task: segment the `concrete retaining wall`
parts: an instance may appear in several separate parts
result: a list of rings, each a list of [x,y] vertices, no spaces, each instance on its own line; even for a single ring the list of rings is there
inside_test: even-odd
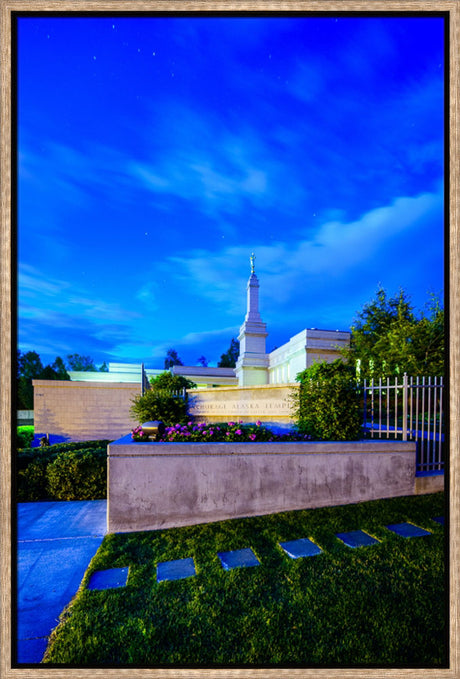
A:
[[[34,422],[35,432],[51,434],[70,441],[98,440],[102,439],[115,440],[136,426],[129,413],[132,398],[140,392],[140,383],[98,383],[44,380],[33,380],[34,392]]]
[[[126,436],[108,446],[108,532],[124,532],[174,527],[298,509],[345,504],[414,494],[416,445],[412,442],[363,441],[355,442],[219,443],[136,443]]]

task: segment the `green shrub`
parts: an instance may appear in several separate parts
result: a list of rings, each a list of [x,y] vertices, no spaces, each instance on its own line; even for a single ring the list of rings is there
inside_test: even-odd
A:
[[[107,452],[105,448],[98,449],[86,449],[78,451],[61,452],[47,468],[47,477],[48,491],[51,498],[57,500],[82,500],[101,499],[106,497],[106,486],[107,482],[106,461]]]
[[[153,389],[146,392],[143,396],[138,395],[132,400],[131,412],[132,416],[141,424],[148,421],[160,420],[167,426],[171,426],[177,423],[184,423],[187,418],[187,401],[181,397],[173,396],[167,393],[158,393]]]
[[[170,371],[166,371],[150,379],[150,383],[154,391],[173,392],[181,391],[183,389],[189,389],[196,388],[197,384],[180,375],[173,375]]]
[[[34,425],[26,425],[24,426],[18,426],[16,434],[16,448],[25,448],[30,447],[32,441],[34,437]]]
[[[47,469],[49,465],[49,459],[38,455],[27,467],[18,471],[17,478],[17,500],[20,502],[31,502],[48,498],[47,481]]]
[[[17,479],[17,500],[23,502],[50,499],[58,500],[63,499],[83,500],[104,498],[106,494],[106,453],[109,440],[56,444],[43,448],[29,448],[18,450],[16,459]],[[59,463],[55,464],[59,457]]]
[[[352,368],[339,359],[331,363],[317,363],[298,374],[296,379],[300,384],[295,406],[295,419],[299,430],[317,440],[356,440],[361,438],[360,391]]]

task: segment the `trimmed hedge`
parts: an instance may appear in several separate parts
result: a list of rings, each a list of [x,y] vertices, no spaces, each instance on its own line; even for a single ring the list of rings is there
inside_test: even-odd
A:
[[[76,443],[56,444],[49,447],[17,450],[17,500],[21,502],[44,500],[83,500],[106,499],[107,467],[106,459],[108,441],[90,441]]]

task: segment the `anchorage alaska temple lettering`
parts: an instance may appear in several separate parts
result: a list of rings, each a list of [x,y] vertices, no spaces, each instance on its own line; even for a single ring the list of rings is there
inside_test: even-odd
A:
[[[255,271],[255,254],[250,256],[251,270],[247,285],[247,309],[245,318],[239,333],[240,352],[235,368],[221,368],[194,366],[174,366],[170,369],[173,374],[183,376],[197,384],[198,388],[217,386],[253,386],[271,384],[285,384],[294,383],[297,374],[315,362],[326,361],[331,362],[340,357],[340,350],[350,343],[350,333],[343,331],[319,330],[315,328],[302,330],[283,345],[268,353],[266,351],[267,328],[261,317],[259,310],[259,281]],[[136,382],[140,380],[141,364],[109,363],[109,372],[69,372],[72,381],[109,382]],[[165,370],[145,368],[148,377],[156,376]]]

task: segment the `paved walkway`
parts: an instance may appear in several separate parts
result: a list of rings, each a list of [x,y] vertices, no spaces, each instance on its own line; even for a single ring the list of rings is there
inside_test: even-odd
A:
[[[40,663],[46,648],[49,634],[59,622],[59,615],[75,594],[91,559],[99,547],[106,532],[106,500],[92,501],[18,503],[18,570],[17,615],[18,663]]]

